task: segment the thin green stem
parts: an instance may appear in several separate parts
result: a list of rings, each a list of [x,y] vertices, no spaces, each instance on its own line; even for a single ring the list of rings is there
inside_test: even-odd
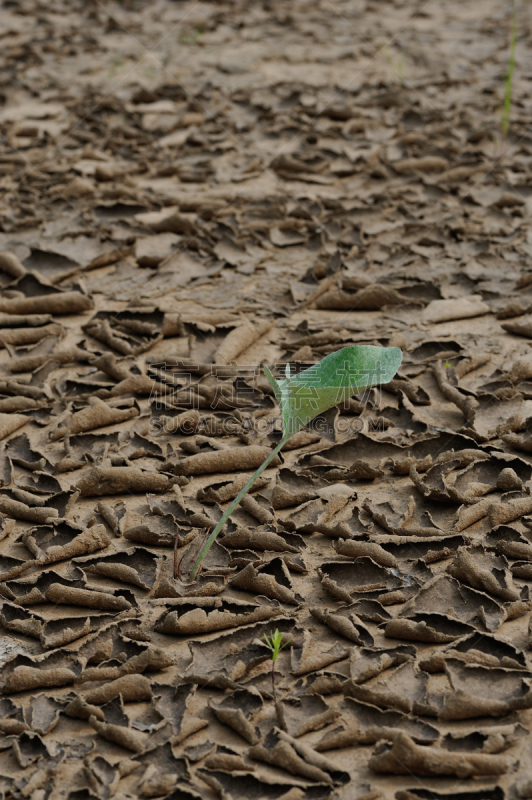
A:
[[[508,69],[505,86],[505,92],[501,122],[502,133],[505,138],[508,134],[512,103],[512,89],[515,64],[515,55],[517,35],[517,22],[515,5],[515,1],[514,4],[512,18],[511,39]]]
[[[285,433],[279,443],[271,452],[234,499],[228,507],[205,543],[195,561],[191,574],[190,579],[195,580],[204,559],[207,553],[230,516],[240,503],[243,498],[252,487],[255,482],[279,452],[286,443],[290,437],[291,433]]]

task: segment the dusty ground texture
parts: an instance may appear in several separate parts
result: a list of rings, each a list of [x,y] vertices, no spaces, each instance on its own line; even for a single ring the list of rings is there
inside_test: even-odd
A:
[[[511,28],[511,6],[504,2],[388,0],[221,0],[217,2],[47,2],[6,0],[1,7],[0,400],[0,551],[0,790],[5,798],[282,798],[286,800],[431,800],[442,797],[499,800],[532,797],[530,612],[532,607],[532,380],[531,159],[531,5],[516,4],[517,38],[514,96],[508,136],[502,138],[500,120]],[[335,349],[359,343],[401,346],[405,354],[396,380],[324,415],[293,441],[227,526],[193,585],[184,579],[202,538],[279,437],[278,409],[260,365],[308,366]],[[277,627],[289,642],[276,663],[275,694],[264,636]]]

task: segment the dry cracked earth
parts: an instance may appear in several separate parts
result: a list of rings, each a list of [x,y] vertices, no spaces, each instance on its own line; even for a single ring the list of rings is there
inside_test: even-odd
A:
[[[504,0],[217,0],[123,0],[3,0],[0,18],[0,513],[0,797],[34,800],[133,798],[255,800],[515,800],[532,797],[532,349],[532,134],[532,6],[515,3],[516,59],[508,133],[501,124],[512,27],[512,5]],[[300,370],[341,347],[359,343],[401,347],[405,358],[395,380],[331,410],[292,438],[227,524],[194,583],[186,578],[200,543],[280,436],[279,410],[261,366]],[[265,636],[277,628],[286,642],[272,672]]]

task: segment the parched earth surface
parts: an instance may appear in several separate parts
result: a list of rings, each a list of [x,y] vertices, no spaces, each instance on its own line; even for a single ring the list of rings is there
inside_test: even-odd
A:
[[[532,607],[532,458],[531,5],[515,3],[516,59],[508,133],[501,122],[512,27],[512,6],[507,2],[373,0],[48,2],[4,0],[0,14],[0,344],[0,549],[0,789],[2,798],[91,800],[112,798],[339,800],[513,800],[532,797],[532,663],[529,624]],[[352,343],[397,346],[405,353],[397,378],[326,413],[293,439],[236,512],[206,559],[198,581],[186,579],[204,537],[280,437],[279,410],[261,366],[299,370]],[[272,673],[265,637],[277,628],[286,642]]]

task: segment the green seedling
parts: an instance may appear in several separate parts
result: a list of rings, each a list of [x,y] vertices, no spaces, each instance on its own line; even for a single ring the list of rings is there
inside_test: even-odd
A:
[[[503,105],[501,112],[500,123],[502,136],[501,145],[501,158],[504,154],[504,145],[509,131],[510,119],[512,107],[512,98],[513,82],[515,66],[515,57],[517,34],[517,22],[515,2],[512,17],[510,49],[507,73],[505,83],[505,89]]]
[[[268,368],[263,368],[281,408],[283,431],[281,440],[227,508],[200,551],[193,566],[190,578],[195,579],[207,553],[230,516],[259,477],[285,445],[289,438],[320,414],[349,399],[356,392],[391,381],[403,360],[400,348],[386,348],[368,345],[346,347],[328,355],[315,365],[291,378],[289,364],[286,365],[285,379],[276,380]]]
[[[291,640],[283,641],[283,636],[277,628],[274,632],[270,632],[270,637],[266,634],[264,634],[264,639],[268,648],[271,652],[271,664],[272,688],[274,695],[276,694],[275,683],[275,664],[281,650],[289,644],[290,644]]]
[[[195,28],[190,32],[186,32],[182,34],[180,38],[180,42],[187,45],[192,44],[198,44],[203,32],[200,28]]]
[[[386,44],[382,49],[383,54],[389,66],[392,73],[396,75],[398,83],[404,86],[404,61],[402,56],[399,54],[395,60],[390,49]]]
[[[515,63],[515,57],[517,33],[517,26],[515,8],[512,17],[512,25],[510,51],[507,75],[505,83],[505,91],[503,108],[501,118],[501,127],[503,135],[506,136],[509,129],[509,124],[512,105],[512,91]]]

